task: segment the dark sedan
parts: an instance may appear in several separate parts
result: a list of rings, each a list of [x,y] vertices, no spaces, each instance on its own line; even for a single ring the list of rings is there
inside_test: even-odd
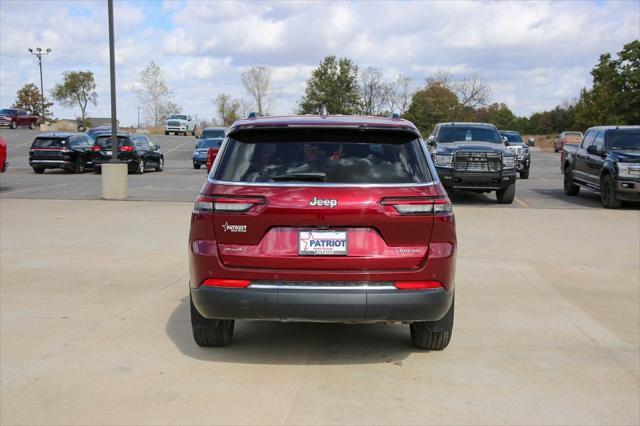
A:
[[[63,133],[44,133],[36,137],[31,146],[29,153],[29,164],[37,174],[42,174],[47,169],[61,169],[77,173],[83,173],[85,169],[93,166],[91,159],[90,149],[92,145],[90,140],[85,134],[77,133]]]
[[[128,165],[128,171],[131,173],[141,174],[149,170],[163,171],[164,167],[164,157],[159,146],[150,141],[146,135],[135,135],[127,133],[118,133],[118,154],[117,158]],[[95,167],[96,173],[100,173],[102,164],[111,161],[112,157],[112,146],[111,135],[107,134],[99,134],[96,138],[95,144],[92,149],[92,159]]]

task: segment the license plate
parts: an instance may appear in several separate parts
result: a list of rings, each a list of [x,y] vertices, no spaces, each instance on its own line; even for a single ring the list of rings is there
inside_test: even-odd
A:
[[[640,176],[640,169],[630,169],[629,171],[630,175]]]
[[[348,254],[348,244],[347,231],[319,230],[302,230],[299,232],[298,247],[298,251],[299,255],[325,256],[343,256]]]
[[[109,155],[108,156],[112,155],[112,151],[105,151],[105,155]]]

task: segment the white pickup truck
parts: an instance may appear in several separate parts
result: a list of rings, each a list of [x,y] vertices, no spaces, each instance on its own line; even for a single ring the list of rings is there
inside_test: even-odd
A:
[[[195,135],[197,123],[190,115],[174,114],[169,116],[165,122],[164,129],[166,136],[173,132],[175,135],[182,134],[186,136],[189,132],[190,134]]]

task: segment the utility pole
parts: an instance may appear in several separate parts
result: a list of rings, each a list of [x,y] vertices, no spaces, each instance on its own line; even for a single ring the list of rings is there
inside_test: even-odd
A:
[[[112,150],[112,163],[119,163],[118,157],[118,153],[117,132],[118,134],[116,111],[116,86],[115,63],[114,32],[113,3],[113,0],[108,0],[108,12],[109,34],[110,67],[111,116]]]
[[[141,108],[139,104],[137,107],[137,127],[139,130],[140,126],[140,110]]]
[[[29,52],[37,57],[38,59],[40,75],[41,102],[42,124],[45,120],[45,114],[44,95],[43,84],[42,61],[42,56],[45,56],[51,53],[51,48],[44,50],[38,46],[35,50],[31,48],[28,49]]]

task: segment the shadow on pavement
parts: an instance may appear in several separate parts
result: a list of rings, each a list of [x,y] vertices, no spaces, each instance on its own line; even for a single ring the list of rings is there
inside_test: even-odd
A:
[[[167,335],[181,352],[185,355],[199,360],[221,362],[253,364],[288,365],[333,365],[375,363],[394,363],[400,365],[415,350],[411,345],[408,325],[398,324],[349,324],[255,321],[236,321],[233,341],[230,346],[222,348],[201,348],[193,340],[189,315],[189,299],[185,296],[170,315],[165,328]]]
[[[544,196],[552,198],[581,207],[604,209],[601,203],[599,193],[582,188],[577,196],[567,196],[562,188],[549,188],[547,189],[533,188],[530,190]],[[640,208],[640,204],[637,203],[623,202],[621,210],[636,210]]]
[[[483,193],[477,193],[469,191],[450,191],[448,194],[454,206],[458,205],[475,206],[481,205],[500,206],[504,207],[505,205],[498,204],[496,199],[495,192]]]

